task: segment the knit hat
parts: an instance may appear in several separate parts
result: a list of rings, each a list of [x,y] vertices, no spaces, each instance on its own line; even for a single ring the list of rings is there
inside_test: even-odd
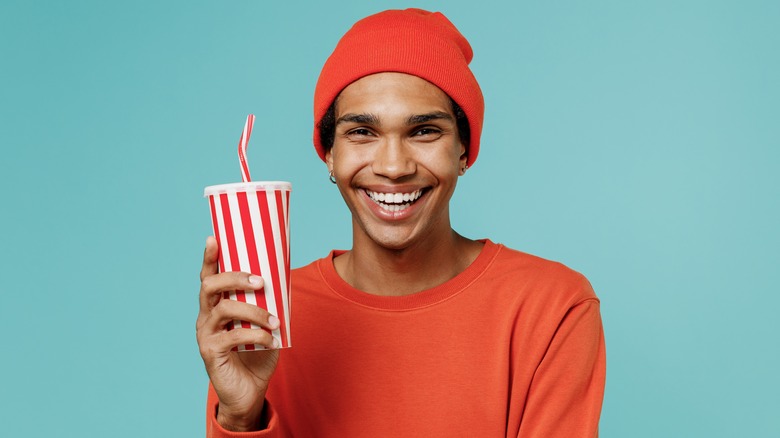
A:
[[[314,114],[315,124],[313,140],[315,148],[321,159],[325,160],[325,152],[317,125],[342,90],[360,78],[380,72],[396,72],[410,74],[424,79],[440,88],[462,108],[468,120],[470,131],[470,137],[467,153],[469,167],[473,164],[478,154],[484,111],[484,102],[480,87],[468,66],[473,56],[470,44],[451,22],[441,13],[412,8],[404,10],[387,10],[365,18],[357,22],[341,39],[323,67],[315,89],[314,100]]]

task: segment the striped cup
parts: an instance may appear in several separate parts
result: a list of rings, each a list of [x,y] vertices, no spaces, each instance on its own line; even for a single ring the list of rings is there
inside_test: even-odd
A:
[[[264,288],[256,290],[237,290],[224,293],[223,298],[254,304],[265,309],[280,320],[280,327],[271,333],[283,348],[290,347],[290,293],[289,198],[292,185],[288,182],[258,181],[205,187],[204,195],[209,200],[214,234],[219,246],[219,272],[242,271],[258,275],[264,278]],[[228,330],[238,327],[260,329],[257,325],[237,320],[228,324]],[[266,348],[260,345],[250,344],[237,347],[237,351],[250,351]]]

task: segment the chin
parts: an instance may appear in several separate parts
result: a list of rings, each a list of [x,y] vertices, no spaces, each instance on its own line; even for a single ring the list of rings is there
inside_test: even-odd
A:
[[[411,246],[415,240],[414,236],[406,235],[402,236],[391,233],[377,233],[367,232],[366,237],[374,244],[386,250],[397,251],[403,250]]]

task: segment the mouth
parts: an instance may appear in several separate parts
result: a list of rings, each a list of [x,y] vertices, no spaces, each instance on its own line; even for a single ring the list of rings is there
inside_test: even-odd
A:
[[[421,189],[407,193],[391,193],[377,192],[366,190],[365,191],[369,198],[381,208],[389,212],[399,212],[405,210],[415,203],[426,191],[426,189]]]

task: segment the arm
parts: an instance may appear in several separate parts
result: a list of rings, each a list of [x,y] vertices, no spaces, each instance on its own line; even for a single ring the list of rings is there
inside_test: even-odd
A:
[[[277,417],[272,407],[267,401],[265,402],[259,419],[259,423],[262,430],[251,432],[238,432],[225,429],[218,421],[219,399],[216,392],[210,383],[208,391],[206,430],[206,438],[266,438],[286,436],[281,430]]]
[[[209,403],[208,436],[242,436],[221,433],[255,431],[265,429],[262,416],[265,404],[264,399],[270,379],[275,369],[279,354],[279,350],[269,350],[239,353],[231,350],[236,346],[246,344],[259,344],[270,348],[275,347],[274,340],[268,331],[278,327],[279,321],[263,309],[253,305],[221,298],[224,291],[262,288],[262,278],[245,273],[237,272],[217,273],[218,250],[216,240],[211,236],[207,241],[201,274],[200,309],[196,324],[199,349],[211,383]],[[248,321],[268,330],[236,328],[228,331],[225,325],[234,320]]]
[[[597,437],[599,420],[604,392],[606,360],[604,339],[598,300],[594,298],[585,300],[571,307],[562,320],[550,343],[549,347],[532,380],[525,409],[519,430],[518,437]]]

